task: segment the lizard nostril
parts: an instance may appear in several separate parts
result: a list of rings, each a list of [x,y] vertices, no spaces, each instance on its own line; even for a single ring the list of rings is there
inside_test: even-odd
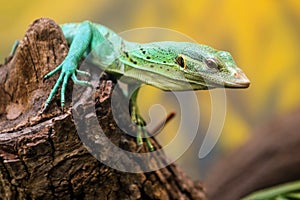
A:
[[[240,77],[239,73],[236,72],[233,74],[235,78],[240,78]]]

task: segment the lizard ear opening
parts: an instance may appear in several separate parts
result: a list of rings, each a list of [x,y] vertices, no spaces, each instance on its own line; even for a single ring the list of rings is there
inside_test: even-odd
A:
[[[185,59],[183,55],[179,54],[176,58],[175,60],[176,62],[181,68],[186,69],[186,63]]]

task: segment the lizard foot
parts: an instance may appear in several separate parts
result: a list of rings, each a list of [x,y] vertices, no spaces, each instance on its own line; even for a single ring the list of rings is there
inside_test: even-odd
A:
[[[68,81],[71,76],[72,81],[76,84],[84,86],[91,86],[91,83],[88,81],[78,80],[76,76],[76,74],[89,76],[91,75],[87,72],[79,70],[77,68],[78,63],[75,61],[66,58],[60,65],[53,70],[47,74],[45,75],[43,80],[45,80],[49,78],[58,72],[61,71],[60,75],[58,79],[52,89],[45,103],[44,107],[41,112],[42,113],[46,110],[49,104],[53,98],[58,89],[60,85],[62,85],[61,90],[61,96],[60,100],[62,111],[64,110],[65,100],[65,92],[67,84]]]
[[[154,148],[150,140],[149,134],[147,130],[146,129],[146,122],[144,120],[138,113],[134,112],[131,116],[132,121],[135,123],[137,128],[136,133],[136,142],[138,146],[137,151],[138,152],[140,151],[143,146],[143,139],[144,137],[147,146],[149,150],[150,151],[154,151]]]

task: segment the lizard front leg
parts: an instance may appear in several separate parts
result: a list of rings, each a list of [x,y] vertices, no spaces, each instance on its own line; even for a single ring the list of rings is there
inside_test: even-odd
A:
[[[62,85],[61,92],[61,99],[60,99],[62,110],[63,110],[65,103],[65,90],[70,76],[75,84],[86,85],[92,85],[87,81],[77,80],[76,74],[89,75],[87,72],[81,71],[77,69],[79,61],[80,61],[84,54],[87,50],[91,42],[93,35],[92,28],[90,22],[86,21],[78,26],[76,33],[72,41],[68,54],[62,63],[53,70],[44,76],[44,80],[49,78],[61,70],[61,73],[56,83],[52,89],[47,99],[42,112],[44,112],[53,98],[58,89],[60,85]]]
[[[130,98],[130,109],[131,119],[136,125],[136,141],[138,146],[138,150],[139,152],[142,147],[143,143],[143,138],[145,138],[145,141],[150,151],[153,151],[154,149],[154,148],[150,140],[148,132],[146,129],[146,123],[139,113],[139,110],[137,104],[137,97],[139,89],[139,88],[135,90]]]

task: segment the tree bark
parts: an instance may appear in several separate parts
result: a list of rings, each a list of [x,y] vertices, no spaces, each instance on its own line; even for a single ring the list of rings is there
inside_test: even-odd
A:
[[[43,76],[52,70],[62,62],[68,51],[67,43],[59,26],[49,19],[42,18],[35,21],[30,25],[24,37],[20,42],[15,54],[6,59],[5,64],[0,66],[0,199],[206,199],[203,188],[200,182],[193,182],[173,163],[163,168],[148,172],[142,172],[146,165],[161,166],[166,160],[165,154],[160,153],[148,158],[149,163],[145,163],[139,160],[134,160],[129,156],[114,153],[116,145],[127,152],[135,152],[137,148],[134,137],[124,133],[118,126],[113,116],[113,110],[111,102],[112,90],[117,94],[116,98],[121,100],[115,105],[117,110],[128,110],[128,105],[120,102],[125,98],[112,78],[104,75],[100,81],[92,97],[88,96],[86,103],[80,103],[82,97],[90,90],[85,88],[74,88],[78,92],[72,95],[73,84],[69,81],[66,93],[66,108],[72,107],[71,103],[73,97],[73,109],[68,109],[64,114],[60,109],[60,92],[56,96],[45,113],[40,113],[44,103],[57,79],[58,74],[43,83]],[[89,121],[74,120],[74,116],[86,119],[95,115],[105,135],[95,133],[85,129],[80,129],[76,123],[89,123]],[[111,159],[115,161],[128,159],[129,163],[120,163],[121,167],[131,167],[141,172],[131,173],[119,171],[102,163]],[[124,111],[115,118],[123,123],[130,123],[130,118]],[[152,141],[156,149],[160,148],[158,143],[153,138]],[[144,147],[139,153],[146,153],[148,148]],[[137,127],[129,126],[133,131]],[[111,141],[115,145],[108,145]],[[84,116],[80,115],[84,110]],[[109,137],[109,141],[104,139]]]
[[[205,181],[205,185],[207,189],[207,193],[208,199],[220,199],[221,196],[223,200],[236,200],[260,189],[300,179],[300,138],[299,134],[300,126],[300,109],[290,114],[277,119],[265,125],[253,133],[253,137],[244,145],[237,150],[233,152],[224,159],[216,164],[213,169],[209,171],[209,175]]]

